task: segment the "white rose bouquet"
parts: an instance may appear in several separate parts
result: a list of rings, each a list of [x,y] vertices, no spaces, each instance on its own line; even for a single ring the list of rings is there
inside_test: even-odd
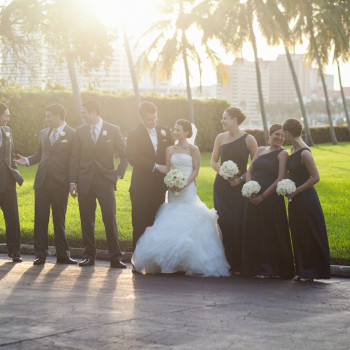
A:
[[[229,180],[234,178],[239,174],[239,170],[238,167],[234,161],[229,160],[224,162],[223,162],[220,168],[219,173],[225,180]]]
[[[286,195],[294,193],[296,190],[296,186],[294,182],[292,180],[288,179],[285,179],[278,182],[277,185],[276,191],[278,195],[286,196]],[[291,201],[291,199],[288,200]]]
[[[164,182],[168,188],[173,189],[171,188],[176,188],[181,189],[185,187],[187,183],[187,178],[183,172],[181,170],[177,169],[172,169],[172,170],[168,172],[166,176],[164,178]],[[175,194],[177,193],[176,191]]]
[[[244,184],[242,190],[242,194],[243,196],[248,198],[253,194],[258,194],[261,189],[261,187],[257,181],[253,181],[251,180]]]

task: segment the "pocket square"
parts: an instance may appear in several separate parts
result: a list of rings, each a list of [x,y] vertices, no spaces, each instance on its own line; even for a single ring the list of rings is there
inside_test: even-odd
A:
[[[107,140],[106,143],[113,141],[111,140]]]
[[[63,143],[68,143],[68,140],[64,139],[60,142]]]

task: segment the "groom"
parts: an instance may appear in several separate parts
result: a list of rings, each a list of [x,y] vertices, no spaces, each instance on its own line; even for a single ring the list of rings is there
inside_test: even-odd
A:
[[[166,187],[164,183],[164,176],[168,170],[165,164],[165,151],[167,147],[173,144],[173,140],[170,131],[164,126],[157,124],[158,119],[157,108],[152,102],[144,101],[139,108],[139,114],[141,118],[141,123],[135,128],[130,131],[127,140],[127,153],[128,159],[133,168],[130,190],[130,195],[132,206],[133,246],[134,251],[137,242],[147,227],[153,225],[156,213],[158,209],[165,199]]]

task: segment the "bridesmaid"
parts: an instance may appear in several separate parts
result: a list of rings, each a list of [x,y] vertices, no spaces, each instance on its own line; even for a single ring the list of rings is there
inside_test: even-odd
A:
[[[241,269],[242,222],[244,208],[246,200],[241,194],[241,190],[245,179],[249,154],[252,159],[257,149],[257,143],[254,137],[240,130],[239,125],[244,121],[246,117],[239,108],[232,107],[226,109],[223,114],[221,122],[225,131],[217,136],[214,145],[211,162],[212,168],[218,173],[220,169],[219,158],[221,158],[221,165],[224,161],[231,160],[237,164],[240,172],[239,178],[231,180],[226,180],[221,176],[217,173],[214,185],[214,206],[219,216],[218,223],[222,232],[224,248],[226,257],[231,267],[231,272],[239,276]]]
[[[314,159],[310,150],[301,138],[302,126],[298,120],[294,119],[288,119],[283,123],[283,128],[287,141],[292,144],[291,154],[288,158],[287,165],[291,180],[295,182],[297,188],[295,192],[287,197],[292,201],[288,204],[289,220],[296,264],[296,271],[297,275],[294,280],[301,281],[313,281],[313,279],[330,279],[330,257],[326,226],[322,210],[317,193],[313,185],[319,181],[320,177]]]
[[[261,278],[291,278],[295,275],[290,236],[284,200],[283,196],[278,196],[276,192],[277,182],[285,178],[288,153],[282,146],[284,139],[282,125],[275,124],[270,127],[270,146],[264,147],[260,147],[257,151],[247,173],[246,181],[255,180],[260,184],[261,188],[259,195],[252,196],[247,203],[244,219],[243,228],[242,267],[242,274],[246,276],[255,276]]]

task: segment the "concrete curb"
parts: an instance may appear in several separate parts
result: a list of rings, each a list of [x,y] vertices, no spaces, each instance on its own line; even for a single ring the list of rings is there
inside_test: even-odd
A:
[[[31,255],[35,255],[34,249],[34,245],[22,244],[21,247],[21,254]],[[70,256],[73,258],[82,258],[83,254],[83,248],[70,248]],[[96,254],[96,259],[99,260],[109,260],[108,256],[108,252],[107,250],[103,250],[97,249]],[[132,252],[122,252],[123,256],[122,260],[125,262],[131,262],[132,254]],[[0,244],[0,253],[7,254],[7,247],[5,243],[1,243],[3,244]],[[54,246],[49,246],[48,253],[49,256],[55,256],[56,251]]]
[[[331,265],[330,268],[331,272],[331,276],[344,277],[350,277],[350,266],[336,265]],[[35,255],[34,250],[34,245],[22,244],[21,247],[21,253],[29,255]],[[83,252],[83,248],[70,248],[70,256],[73,258],[82,258]],[[108,250],[103,250],[97,249],[96,254],[96,260],[109,260],[108,255]],[[129,263],[131,262],[132,252],[122,252],[123,256],[122,260]],[[1,243],[0,246],[0,253],[7,254],[7,247],[5,243]],[[55,246],[49,246],[48,252],[49,256],[55,256]]]

